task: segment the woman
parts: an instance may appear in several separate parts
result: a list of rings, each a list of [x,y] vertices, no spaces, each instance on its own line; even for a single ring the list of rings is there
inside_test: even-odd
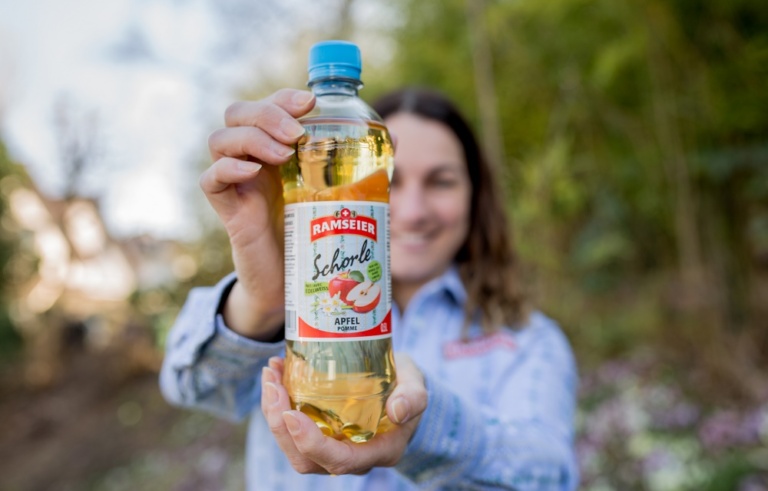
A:
[[[576,374],[570,346],[556,324],[538,312],[527,313],[520,291],[504,210],[493,173],[463,117],[445,97],[432,91],[408,89],[389,94],[373,105],[397,140],[391,195],[391,270],[393,282],[393,341],[397,357],[398,383],[385,408],[394,427],[364,445],[326,438],[306,415],[290,409],[287,393],[281,383],[283,303],[282,238],[274,218],[281,191],[278,166],[288,160],[303,129],[295,119],[313,108],[314,97],[305,91],[281,90],[262,101],[233,104],[225,115],[227,127],[214,133],[208,142],[215,162],[201,177],[201,186],[230,235],[236,272],[212,288],[193,290],[171,334],[161,377],[162,392],[174,403],[203,409],[234,419],[251,416],[246,459],[248,489],[471,489],[574,490],[578,481],[572,445]]]

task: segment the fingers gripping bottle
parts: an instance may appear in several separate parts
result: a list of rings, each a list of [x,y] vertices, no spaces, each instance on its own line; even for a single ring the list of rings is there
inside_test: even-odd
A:
[[[286,352],[284,380],[293,407],[309,415],[326,435],[358,442],[368,441],[386,423],[385,402],[395,385],[395,371],[391,340],[391,285],[389,262],[389,186],[393,165],[393,147],[388,133],[379,116],[359,98],[361,63],[360,52],[356,45],[341,41],[325,41],[312,46],[309,58],[309,86],[316,97],[316,108],[299,120],[307,131],[298,143],[294,160],[281,168],[285,203],[285,258]]]

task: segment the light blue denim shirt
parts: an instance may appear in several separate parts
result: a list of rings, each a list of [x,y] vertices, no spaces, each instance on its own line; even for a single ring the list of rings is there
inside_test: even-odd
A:
[[[393,308],[393,342],[396,351],[409,354],[425,375],[428,392],[428,406],[404,455],[395,468],[376,468],[364,476],[336,476],[303,475],[295,472],[275,442],[260,409],[260,372],[270,356],[284,355],[284,343],[262,343],[245,338],[228,329],[216,310],[235,278],[232,274],[213,287],[192,290],[169,336],[160,382],[165,397],[174,404],[201,409],[236,421],[250,416],[245,463],[247,489],[272,491],[460,489],[571,490],[577,488],[578,476],[573,447],[577,373],[568,341],[555,323],[540,313],[532,313],[527,326],[519,330],[504,329],[494,336],[480,337],[477,325],[469,333],[479,336],[468,343],[459,343],[464,317],[465,290],[455,268],[424,286],[413,298],[404,314]]]

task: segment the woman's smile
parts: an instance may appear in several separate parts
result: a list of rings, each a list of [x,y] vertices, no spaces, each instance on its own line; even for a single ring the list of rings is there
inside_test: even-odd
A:
[[[453,262],[457,252],[465,242],[469,228],[471,189],[465,158],[460,142],[448,127],[439,122],[408,113],[398,113],[387,119],[386,123],[392,133],[397,135],[398,143],[395,154],[395,168],[391,189],[391,270],[394,284],[418,287],[446,271]]]

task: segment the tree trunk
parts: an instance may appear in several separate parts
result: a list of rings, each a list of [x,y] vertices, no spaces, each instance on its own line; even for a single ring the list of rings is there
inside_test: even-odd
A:
[[[652,30],[649,34],[648,61],[652,92],[651,96],[655,138],[660,156],[662,158],[672,193],[672,207],[678,262],[682,291],[678,292],[678,299],[688,307],[695,307],[711,300],[711,292],[706,291],[705,271],[701,247],[701,239],[698,223],[699,209],[690,173],[677,101],[680,93],[675,86],[677,76],[674,72],[673,63],[664,51],[664,43],[670,41],[669,36],[665,36],[666,23],[665,14],[658,7],[650,11],[651,18],[649,24]]]
[[[339,7],[339,11],[338,22],[334,31],[330,37],[336,39],[349,40],[354,31],[354,27],[352,17],[352,9],[355,0],[341,0]]]
[[[493,57],[485,21],[486,0],[466,0],[466,8],[468,16],[468,28],[471,45],[476,94],[481,120],[481,136],[484,148],[493,165],[502,167],[505,163],[504,148],[498,109],[493,67]]]

